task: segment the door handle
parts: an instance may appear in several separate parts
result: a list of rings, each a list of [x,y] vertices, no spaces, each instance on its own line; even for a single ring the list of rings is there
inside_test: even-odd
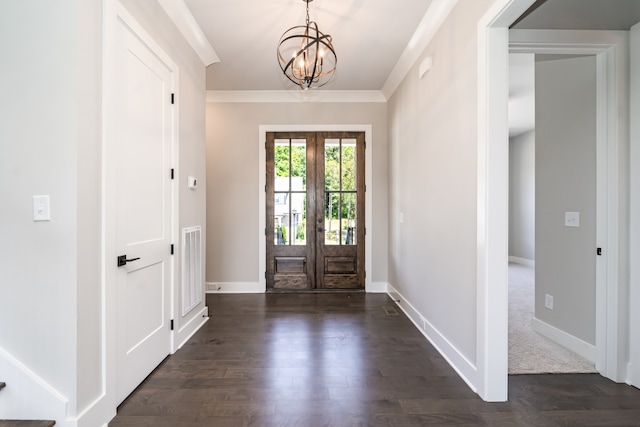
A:
[[[126,259],[126,255],[122,255],[117,257],[117,266],[119,267],[124,266],[128,263],[126,262],[132,262],[140,259],[139,257],[130,259]]]

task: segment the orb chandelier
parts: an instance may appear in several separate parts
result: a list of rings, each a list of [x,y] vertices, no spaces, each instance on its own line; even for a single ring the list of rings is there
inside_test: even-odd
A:
[[[277,51],[278,61],[281,69],[287,78],[304,90],[318,88],[325,85],[333,78],[336,67],[337,57],[332,42],[332,37],[319,31],[317,24],[309,19],[309,2],[314,0],[303,0],[306,4],[306,25],[295,26],[286,31],[280,39]]]

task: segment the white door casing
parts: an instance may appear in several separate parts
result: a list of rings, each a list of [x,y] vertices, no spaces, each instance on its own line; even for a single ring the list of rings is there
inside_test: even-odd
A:
[[[502,180],[508,165],[507,122],[508,80],[505,68],[508,63],[509,45],[509,27],[535,0],[497,0],[478,23],[478,323],[478,346],[477,357],[479,393],[485,400],[498,401],[507,399],[507,316],[507,264],[505,255],[508,239],[508,231],[505,225],[508,218],[508,192]],[[597,245],[606,248],[607,257],[597,261],[596,353],[597,366],[602,374],[617,381],[621,380],[624,343],[619,335],[623,328],[625,310],[620,299],[618,243],[619,223],[619,160],[618,153],[620,141],[625,137],[618,111],[622,77],[625,72],[621,64],[621,41],[617,39],[608,44],[598,40],[579,40],[563,44],[555,43],[556,54],[563,48],[573,49],[584,48],[583,53],[597,54],[598,80],[598,115],[605,122],[598,125],[598,175],[606,179],[598,179],[598,226]]]
[[[107,54],[110,60],[107,71],[105,92],[110,91],[106,100],[105,143],[105,271],[107,286],[115,287],[115,294],[107,298],[107,330],[115,333],[115,339],[108,341],[115,349],[115,383],[106,388],[114,392],[115,404],[122,402],[171,351],[172,334],[170,327],[172,312],[173,278],[173,260],[170,251],[173,223],[172,183],[170,174],[174,139],[174,113],[170,98],[175,91],[177,68],[153,41],[124,10],[120,8],[113,32],[115,40]],[[135,260],[118,267],[116,259],[120,254]],[[113,364],[106,371],[114,373]]]
[[[631,124],[630,131],[630,158],[631,172],[630,186],[630,287],[630,358],[628,377],[628,382],[632,385],[640,388],[640,257],[640,120],[637,119],[640,115],[640,23],[632,27],[630,33],[630,109]]]

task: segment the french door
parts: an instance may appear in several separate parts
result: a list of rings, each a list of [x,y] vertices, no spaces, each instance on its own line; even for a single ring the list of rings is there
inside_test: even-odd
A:
[[[363,132],[269,132],[266,138],[266,225],[267,243],[266,282],[268,291],[305,291],[340,289],[364,289],[365,191],[364,158],[365,143]]]

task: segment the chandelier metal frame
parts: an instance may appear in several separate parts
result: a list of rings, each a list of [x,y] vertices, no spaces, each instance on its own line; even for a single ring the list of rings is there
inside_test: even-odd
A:
[[[278,44],[277,53],[278,60],[281,70],[289,80],[304,90],[318,88],[323,86],[332,80],[336,69],[337,57],[335,50],[332,44],[332,37],[320,31],[316,22],[309,20],[309,2],[314,0],[303,0],[306,4],[306,25],[295,26],[285,31]]]

